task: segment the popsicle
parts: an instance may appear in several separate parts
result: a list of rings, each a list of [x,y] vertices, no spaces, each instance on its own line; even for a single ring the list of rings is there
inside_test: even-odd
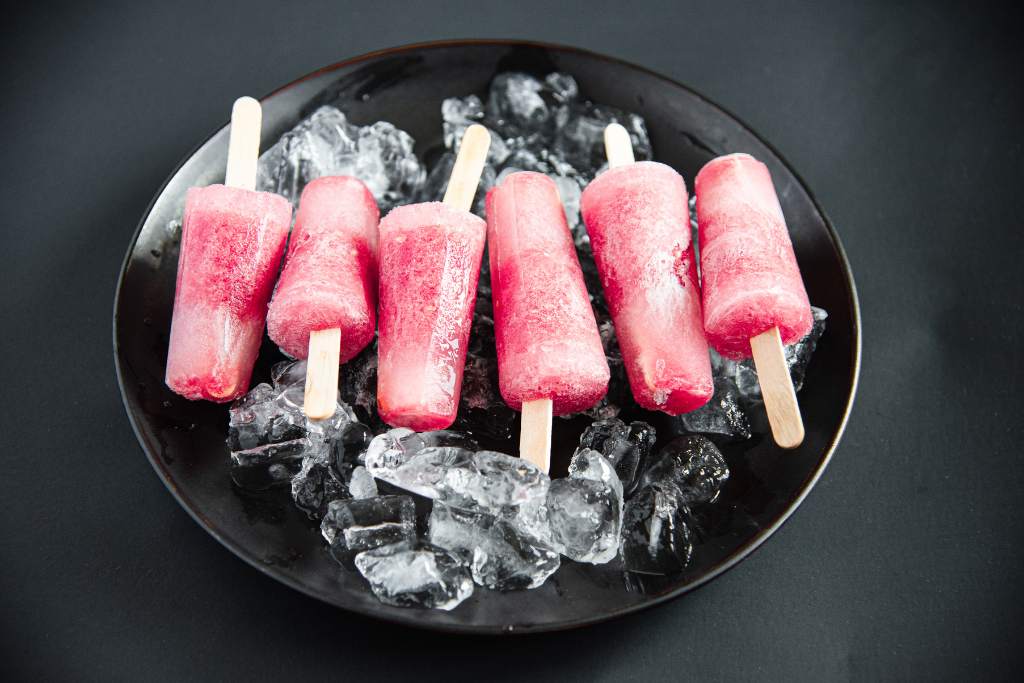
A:
[[[610,169],[591,182],[582,195],[581,208],[634,398],[641,407],[674,415],[695,410],[712,398],[713,386],[708,348],[703,329],[700,296],[689,223],[687,193],[682,177],[668,166],[654,162],[634,162],[629,135],[618,123],[606,127],[605,140]]]
[[[775,442],[784,448],[794,448],[803,441],[804,430],[795,394],[785,361],[783,346],[797,341],[811,330],[813,316],[781,208],[767,167],[748,154],[732,154],[712,160],[696,175],[695,188],[699,230],[705,332],[711,345],[722,355],[736,360],[753,356]]]
[[[268,311],[267,326],[269,336],[286,353],[294,357],[308,359],[304,408],[308,418],[319,419],[330,417],[336,409],[339,365],[355,356],[373,339],[376,323],[377,275],[377,253],[379,210],[370,190],[356,178],[345,176],[318,178],[309,183],[302,193],[283,269]]]
[[[276,194],[254,191],[261,124],[261,109],[258,101],[244,96],[236,101],[233,108],[225,184],[187,190],[165,380],[168,387],[188,399],[228,402],[246,393],[262,339],[268,304],[285,247],[291,220],[291,203]]]
[[[433,202],[397,207],[380,222],[380,313],[378,343],[378,413],[390,425],[422,431],[446,428],[456,417],[486,230],[485,221],[469,213],[491,140],[485,127],[473,124],[464,135],[443,202]]]
[[[493,296],[500,391],[507,404],[523,412],[519,454],[547,472],[550,459],[551,416],[581,411],[593,405],[606,393],[610,373],[574,245],[555,183],[547,175],[531,172],[512,173],[487,194],[487,238]]]

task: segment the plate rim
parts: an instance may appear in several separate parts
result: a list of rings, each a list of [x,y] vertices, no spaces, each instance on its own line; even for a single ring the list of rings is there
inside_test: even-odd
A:
[[[113,301],[112,334],[114,367],[123,408],[141,449],[162,482],[177,502],[194,521],[229,551],[264,575],[324,604],[382,622],[432,631],[470,635],[504,635],[564,631],[603,623],[661,605],[702,587],[748,558],[788,521],[813,489],[830,463],[848,424],[859,385],[862,351],[862,330],[859,297],[851,266],[834,224],[806,182],[784,155],[744,120],[694,89],[661,73],[621,58],[568,44],[516,39],[473,39],[440,40],[410,43],[363,53],[317,69],[274,89],[258,98],[260,102],[312,78],[386,55],[390,56],[420,50],[471,46],[524,47],[572,53],[636,70],[684,90],[735,121],[776,156],[797,181],[822,219],[845,279],[849,284],[847,299],[852,326],[850,390],[838,425],[818,463],[773,523],[745,541],[735,552],[711,567],[695,581],[673,589],[644,602],[622,607],[601,615],[533,625],[496,625],[474,626],[459,624],[429,623],[417,618],[418,611],[382,612],[356,605],[340,605],[307,588],[303,584],[277,572],[221,533],[195,510],[175,484],[148,444],[129,404],[122,367],[118,337],[119,307],[125,276],[139,237],[157,201],[180,170],[199,150],[228,125],[227,120],[204,137],[177,163],[157,189],[138,222],[121,263]]]

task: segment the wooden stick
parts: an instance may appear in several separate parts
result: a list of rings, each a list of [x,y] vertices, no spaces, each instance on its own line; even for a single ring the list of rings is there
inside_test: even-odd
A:
[[[798,402],[786,361],[780,333],[776,326],[769,330],[750,339],[750,341],[759,382],[774,440],[781,448],[790,449],[798,447],[803,441],[805,433]]]
[[[304,399],[304,411],[309,419],[325,419],[331,417],[336,410],[339,372],[339,360],[341,337],[341,332],[338,327],[324,330],[311,331],[310,336]]]
[[[550,460],[552,421],[552,400],[547,398],[530,401],[525,401],[522,405],[522,420],[520,436],[520,457],[529,461],[546,473],[549,471]]]
[[[634,163],[634,156],[630,136],[624,127],[616,122],[607,126],[604,133],[604,140],[609,167],[614,168]]]
[[[490,135],[486,128],[477,123],[468,127],[464,134],[444,197],[443,202],[465,211],[470,211],[487,156],[490,143]]]
[[[260,141],[262,113],[260,103],[252,97],[241,97],[236,100],[233,106],[230,130],[225,185],[250,190],[255,190],[257,167]]]

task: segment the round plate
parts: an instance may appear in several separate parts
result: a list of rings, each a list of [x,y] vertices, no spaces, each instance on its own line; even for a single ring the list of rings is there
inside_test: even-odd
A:
[[[590,566],[567,561],[540,589],[503,594],[481,589],[452,612],[396,608],[378,603],[359,574],[341,569],[328,555],[315,527],[287,501],[287,494],[253,497],[238,495],[229,481],[226,406],[184,400],[166,389],[163,380],[177,264],[177,246],[167,224],[180,216],[186,189],[223,180],[228,136],[226,126],[215,133],[181,164],[157,195],[131,241],[121,273],[114,309],[114,349],[119,382],[126,410],[142,446],[162,481],[193,518],[231,551],[267,575],[309,595],[351,611],[409,625],[457,632],[496,633],[552,630],[592,624],[654,605],[700,586],[736,564],[767,539],[797,507],[821,475],[843,431],[856,389],[860,350],[859,314],[853,279],[837,234],[805,186],[778,153],[736,118],[688,88],[645,69],[603,56],[567,47],[515,42],[439,42],[385,50],[336,64],[291,83],[263,99],[263,148],[320,105],[334,102],[358,125],[385,119],[412,134],[422,159],[437,153],[442,145],[440,103],[447,96],[485,93],[491,78],[500,71],[519,70],[542,76],[554,70],[574,75],[584,96],[601,103],[637,112],[645,118],[657,160],[675,167],[690,184],[699,168],[714,155],[747,151],[768,165],[779,193],[811,302],[829,311],[828,326],[811,363],[800,398],[808,436],[799,450],[785,453],[764,436],[724,449],[732,474],[718,501],[705,512],[704,537],[683,574],[626,582],[618,565]],[[557,421],[552,474],[563,474],[573,445],[586,421]],[[282,356],[267,342],[252,381],[268,381],[270,364]],[[504,450],[516,453],[514,442]]]

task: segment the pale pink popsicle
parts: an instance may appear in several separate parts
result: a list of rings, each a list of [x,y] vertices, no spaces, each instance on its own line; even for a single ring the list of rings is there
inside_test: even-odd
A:
[[[783,214],[767,167],[748,154],[733,154],[712,160],[696,176],[695,188],[699,229],[704,321],[704,327],[710,344],[722,355],[734,359],[750,358],[751,353],[750,339],[774,327],[779,328],[783,344],[794,343],[811,331],[812,315]]]
[[[486,235],[486,225],[482,219],[446,204],[434,202],[403,206],[395,209],[380,222],[380,317],[379,324],[378,409],[382,418],[389,424],[419,431],[441,429],[450,425],[456,417],[481,261]]]
[[[524,401],[551,398],[555,416],[587,409],[606,393],[610,374],[576,252],[554,181],[542,173],[521,172],[512,174],[487,194],[488,251],[491,271],[500,390],[505,402],[518,411]]]
[[[668,166],[654,162],[640,162],[610,169],[594,180],[582,194],[581,207],[634,398],[642,407],[674,415],[691,411],[705,404],[714,393],[709,356],[702,325],[700,296],[688,217],[688,198],[682,177]]]
[[[269,337],[286,353],[297,358],[307,358],[311,331],[337,328],[341,330],[340,363],[353,357],[373,339],[376,323],[377,277],[377,254],[379,210],[369,189],[356,178],[345,176],[318,178],[307,185],[302,194],[283,269],[268,312],[267,325]]]
[[[188,190],[183,221],[176,290],[165,381],[172,390],[187,398],[225,402],[233,400],[246,392],[262,339],[268,304],[284,251],[290,225],[291,207],[288,201],[278,195],[219,185]]]

